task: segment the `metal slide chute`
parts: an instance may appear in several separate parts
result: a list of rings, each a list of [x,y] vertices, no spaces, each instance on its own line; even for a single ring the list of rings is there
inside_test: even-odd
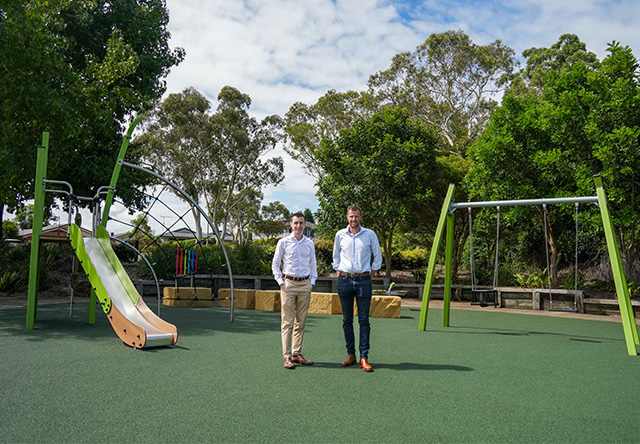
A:
[[[125,344],[137,348],[143,348],[173,345],[177,342],[177,327],[161,319],[150,310],[138,293],[126,272],[117,258],[111,246],[108,233],[104,227],[98,225],[95,238],[83,238],[79,227],[74,224],[70,224],[70,240],[73,248],[95,291],[99,301],[115,332]]]

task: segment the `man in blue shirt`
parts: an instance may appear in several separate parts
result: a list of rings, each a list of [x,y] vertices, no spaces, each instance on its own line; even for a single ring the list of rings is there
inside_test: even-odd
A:
[[[362,227],[360,223],[362,218],[361,209],[357,206],[349,206],[347,213],[348,227],[337,232],[334,240],[333,259],[333,268],[337,271],[338,279],[338,289],[343,315],[343,328],[348,356],[346,360],[341,363],[343,367],[350,366],[356,363],[355,348],[355,340],[353,324],[354,308],[354,300],[357,305],[360,334],[359,338],[360,368],[368,372],[374,371],[368,361],[370,331],[369,314],[372,292],[371,273],[380,269],[382,262],[382,256],[378,238],[372,230]]]

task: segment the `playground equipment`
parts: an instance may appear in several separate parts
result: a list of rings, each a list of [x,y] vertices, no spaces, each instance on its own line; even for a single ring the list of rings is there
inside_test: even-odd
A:
[[[215,227],[206,214],[192,198],[169,180],[147,169],[123,162],[132,132],[141,119],[137,118],[131,124],[124,138],[116,163],[109,186],[100,187],[93,197],[74,196],[72,185],[68,182],[46,179],[48,155],[49,132],[43,133],[42,145],[38,149],[35,186],[34,219],[32,237],[26,323],[26,329],[33,329],[36,318],[38,293],[40,241],[43,226],[44,200],[45,192],[60,193],[68,197],[69,235],[70,241],[78,259],[88,277],[92,287],[89,309],[89,324],[95,324],[96,301],[98,301],[115,331],[125,344],[137,348],[155,347],[175,344],[177,340],[177,327],[162,320],[149,309],[138,293],[111,246],[111,239],[106,228],[118,181],[122,166],[126,165],[146,172],[163,181],[165,185],[171,187],[191,204],[191,211],[197,211],[204,216],[222,247],[227,264],[231,288],[231,321],[233,321],[233,277],[226,252]],[[78,224],[71,223],[73,210],[79,200],[92,202],[92,236],[84,239]],[[46,189],[47,184],[67,186],[68,190]],[[155,277],[151,264],[142,256],[150,267]],[[104,201],[104,207],[101,212],[101,206]],[[156,277],[156,283],[159,293],[159,288]]]
[[[598,204],[603,224],[609,257],[613,274],[628,354],[637,356],[637,346],[640,342],[626,279],[622,265],[620,253],[615,236],[601,177],[597,174],[594,178],[596,189],[596,196],[559,198],[515,200],[457,203],[453,202],[454,185],[450,184],[444,200],[433,243],[426,275],[419,324],[419,331],[426,331],[428,310],[438,252],[446,223],[445,276],[443,326],[448,328],[450,321],[450,310],[452,275],[453,242],[454,236],[454,213],[457,208],[477,208],[538,205],[544,205],[546,216],[546,205],[573,203],[577,204],[590,202]]]

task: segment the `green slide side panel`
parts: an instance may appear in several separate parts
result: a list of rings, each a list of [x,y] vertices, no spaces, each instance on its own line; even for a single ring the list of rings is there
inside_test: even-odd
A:
[[[110,238],[107,230],[102,226],[98,226],[96,232],[98,241],[104,252],[108,260],[134,305],[137,305],[140,297],[136,289],[113,250]]]
[[[89,280],[99,300],[104,312],[107,314],[111,311],[111,301],[106,290],[91,261],[85,249],[82,234],[79,228],[76,224],[71,224],[69,228],[69,233],[71,244],[83,268],[89,277]]]

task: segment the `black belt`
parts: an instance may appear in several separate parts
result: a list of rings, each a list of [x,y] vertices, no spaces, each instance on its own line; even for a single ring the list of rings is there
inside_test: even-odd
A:
[[[293,276],[283,275],[284,278],[287,279],[295,281],[302,281],[307,280],[311,277],[309,276],[301,277],[297,277]]]
[[[357,278],[370,275],[371,273],[369,272],[353,274],[343,273],[345,272],[338,271],[338,276],[344,276],[350,278]]]

